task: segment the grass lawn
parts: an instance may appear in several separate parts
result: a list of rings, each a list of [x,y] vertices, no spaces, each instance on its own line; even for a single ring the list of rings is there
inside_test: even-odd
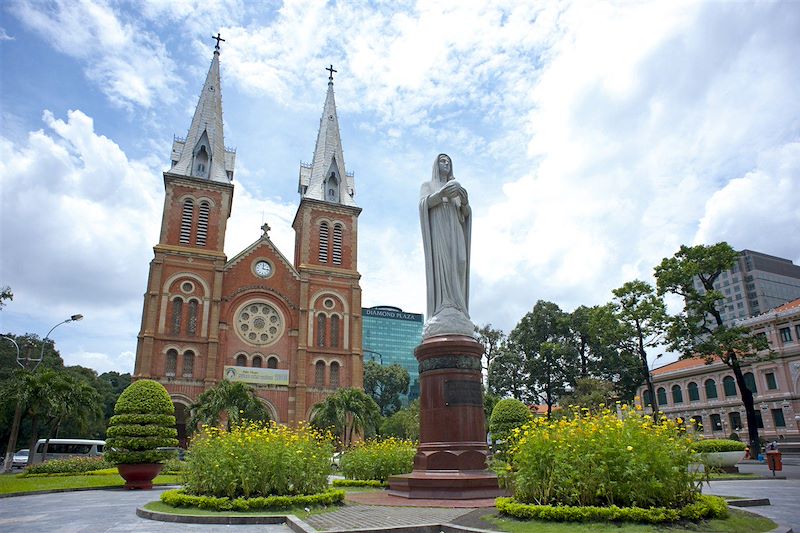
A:
[[[491,515],[483,519],[494,525],[497,529],[513,533],[674,533],[688,531],[706,533],[762,533],[774,529],[777,525],[770,520],[747,512],[731,509],[729,519],[717,519],[696,523],[683,523],[671,525],[646,525],[623,523],[603,523],[599,522],[585,523],[566,522],[561,523],[538,521],[522,521],[511,518]]]
[[[12,475],[0,475],[0,494],[22,493],[49,490],[64,489],[117,487],[124,485],[124,480],[115,472],[101,474],[89,474],[66,476],[62,475],[52,476],[36,476],[23,478]],[[160,475],[154,479],[154,484],[163,485],[172,485],[179,484],[178,475]]]
[[[757,479],[761,479],[761,476],[753,473],[713,473],[709,475],[709,480],[713,481],[716,480],[742,480]]]
[[[235,511],[217,511],[197,508],[175,507],[165,504],[159,501],[154,501],[144,505],[144,509],[154,512],[158,512],[177,515],[194,516],[283,516],[291,514],[296,516],[302,520],[310,516],[337,510],[341,506],[332,505],[334,506],[312,507],[307,511],[302,507],[293,507],[288,509],[284,509],[271,511],[239,512]]]

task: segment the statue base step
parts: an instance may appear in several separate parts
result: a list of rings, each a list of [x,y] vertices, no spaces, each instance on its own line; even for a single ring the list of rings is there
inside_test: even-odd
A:
[[[489,470],[416,470],[409,474],[392,476],[389,479],[389,495],[412,499],[428,499],[459,500],[493,498],[506,495],[505,491],[499,488],[497,475]]]

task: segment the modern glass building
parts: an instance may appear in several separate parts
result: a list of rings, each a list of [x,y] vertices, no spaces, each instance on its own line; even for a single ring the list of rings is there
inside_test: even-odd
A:
[[[362,326],[364,361],[374,361],[384,365],[398,364],[407,370],[410,376],[410,386],[408,396],[402,400],[404,404],[411,400],[416,399],[419,395],[419,379],[418,364],[414,356],[414,349],[421,343],[424,319],[422,314],[405,312],[400,308],[389,306],[376,306],[369,308],[362,308]]]

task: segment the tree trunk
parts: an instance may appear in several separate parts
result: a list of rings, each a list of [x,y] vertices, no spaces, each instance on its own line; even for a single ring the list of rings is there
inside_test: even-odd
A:
[[[646,382],[648,390],[650,394],[650,402],[654,421],[658,422],[658,413],[657,400],[654,387],[649,369],[649,364],[647,360],[647,354],[645,348],[644,348],[643,335],[640,324],[637,319],[636,323],[638,340],[638,351],[642,365],[643,376]]]
[[[31,419],[31,438],[29,442],[29,454],[27,463],[29,467],[32,463],[36,450],[35,450],[38,439],[38,429],[39,415],[33,415]]]
[[[46,462],[49,445],[50,440],[54,433],[57,435],[60,426],[61,420],[60,416],[55,422],[55,426],[51,425],[51,428],[47,436],[44,444],[42,458],[42,462]]]
[[[3,468],[3,472],[10,472],[12,468],[13,458],[15,451],[18,434],[21,420],[22,410],[22,402],[18,399],[16,406],[10,434]],[[31,455],[29,451],[29,457]]]
[[[748,428],[748,439],[750,447],[750,457],[755,458],[760,454],[760,445],[754,401],[754,397],[751,391],[747,388],[739,362],[734,352],[729,352],[726,363],[733,370],[737,385],[741,395],[745,411]]]

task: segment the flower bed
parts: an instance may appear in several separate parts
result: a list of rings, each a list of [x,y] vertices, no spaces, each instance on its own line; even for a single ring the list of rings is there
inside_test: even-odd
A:
[[[416,452],[416,444],[410,441],[391,438],[360,443],[344,452],[340,461],[341,470],[346,479],[353,480],[373,480],[386,482],[391,475],[410,473],[413,468],[413,459]]]
[[[517,502],[555,508],[572,507],[670,509],[678,513],[685,507],[700,501],[699,481],[701,476],[688,468],[695,454],[692,448],[693,439],[679,423],[662,418],[658,424],[649,416],[621,405],[622,417],[607,408],[594,415],[587,410],[574,410],[566,417],[556,421],[538,418],[512,432],[508,464],[501,471]]]
[[[199,436],[192,441],[183,471],[185,491],[187,495],[221,498],[233,501],[240,498],[268,498],[276,496],[309,495],[325,491],[327,487],[327,478],[330,468],[330,458],[333,452],[332,438],[305,425],[292,428],[274,423],[265,424],[250,422],[244,422],[232,427],[230,431],[213,427],[204,427]]]

